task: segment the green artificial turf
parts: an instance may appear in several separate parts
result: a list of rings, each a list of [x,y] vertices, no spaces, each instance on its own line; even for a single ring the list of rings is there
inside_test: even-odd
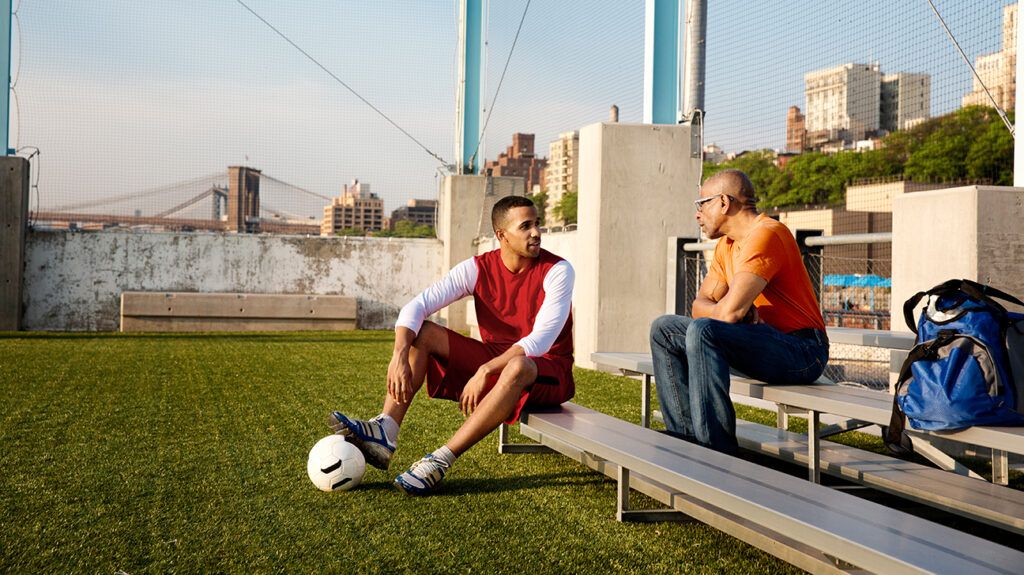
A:
[[[360,418],[378,413],[392,338],[388,332],[342,333],[163,335],[73,334],[0,334],[0,391],[5,401],[0,417],[0,571],[24,573],[387,573],[397,572],[512,573],[796,573],[787,564],[702,524],[623,525],[614,521],[615,487],[610,480],[560,455],[497,455],[493,436],[459,459],[435,496],[410,499],[391,488],[392,477],[427,452],[442,444],[461,422],[456,404],[418,399],[407,417],[390,473],[368,469],[361,486],[351,492],[321,493],[306,478],[305,461],[309,447],[326,433],[322,417],[335,407]],[[576,402],[638,423],[638,385],[619,377],[578,369]]]

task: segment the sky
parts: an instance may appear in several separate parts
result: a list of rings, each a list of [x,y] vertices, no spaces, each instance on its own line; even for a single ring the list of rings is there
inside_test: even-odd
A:
[[[320,196],[337,196],[344,184],[358,178],[382,197],[389,212],[411,198],[435,198],[440,163],[233,0],[15,0],[16,19],[12,73],[16,93],[10,143],[40,148],[38,201],[41,208],[71,207],[96,198],[131,195],[247,165]],[[932,75],[932,114],[952,111],[970,88],[970,74],[924,0],[764,0],[716,0],[710,3],[707,40],[706,139],[731,151],[784,146],[786,108],[803,105],[804,73],[849,62],[878,62],[884,72],[924,72]],[[618,104],[622,122],[640,122],[643,87],[644,0],[531,1],[501,88],[496,92],[527,0],[490,0],[487,4],[483,100],[490,115],[480,154],[491,160],[510,143],[513,131],[535,133],[540,156],[557,134],[607,119],[609,106]],[[243,0],[435,154],[454,162],[457,3],[453,0]],[[970,57],[999,49],[1002,0],[937,0],[936,5]],[[325,200],[267,183],[264,202],[283,212],[318,216]],[[154,213],[204,190],[181,185],[118,204],[118,208]]]

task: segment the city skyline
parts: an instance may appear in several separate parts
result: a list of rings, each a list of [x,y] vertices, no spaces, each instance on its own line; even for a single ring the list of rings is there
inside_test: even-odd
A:
[[[321,195],[332,196],[351,179],[371,180],[390,211],[409,199],[436,194],[438,163],[236,4],[203,0],[179,8],[148,1],[114,5],[65,2],[21,3],[13,75],[17,97],[11,144],[39,146],[43,160],[39,202],[52,205],[156,187],[244,164]],[[753,5],[733,0],[716,3],[709,12],[706,144],[715,143],[730,151],[784,147],[787,106],[802,103],[803,73],[840,62],[880,61],[885,69],[926,73],[932,76],[932,116],[956,109],[972,80],[927,6],[892,6],[879,0],[818,6],[809,1]],[[585,11],[562,3],[537,1],[530,9],[500,93],[483,138],[480,159],[495,159],[513,132],[529,132],[543,143],[590,123],[606,120],[609,105],[619,105],[622,123],[638,123],[642,109],[643,1],[626,3],[606,1]],[[253,0],[248,3],[436,153],[453,162],[455,37],[455,12],[451,3],[299,3]],[[986,1],[966,9],[947,0],[936,3],[971,58],[998,51],[1003,2]],[[482,102],[489,107],[526,1],[490,5]]]

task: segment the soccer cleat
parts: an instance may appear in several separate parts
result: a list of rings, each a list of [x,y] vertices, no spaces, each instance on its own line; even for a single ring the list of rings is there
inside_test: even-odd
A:
[[[366,421],[350,419],[336,410],[327,416],[327,425],[336,433],[343,436],[346,440],[356,446],[363,454],[368,464],[385,471],[389,466],[392,455],[397,447],[388,439],[382,424],[377,418]]]
[[[405,472],[396,477],[394,483],[397,488],[409,495],[425,495],[432,491],[442,481],[449,466],[444,462],[435,458],[433,454],[428,454],[415,463]]]

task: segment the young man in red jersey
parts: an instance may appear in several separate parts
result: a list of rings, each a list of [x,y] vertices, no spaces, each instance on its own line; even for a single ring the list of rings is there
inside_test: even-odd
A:
[[[422,495],[434,490],[456,458],[504,422],[516,420],[523,406],[555,406],[569,400],[574,395],[571,301],[575,273],[569,262],[542,249],[537,209],[529,199],[512,195],[498,200],[492,211],[492,224],[500,248],[458,263],[443,279],[429,287],[402,308],[396,327],[395,345],[387,376],[387,392],[381,414],[367,421],[351,419],[337,411],[328,415],[328,426],[362,450],[369,464],[387,470],[396,445],[399,428],[415,394],[426,380],[428,396],[458,401],[466,420],[446,444],[418,461],[395,479],[396,487],[408,494]],[[461,335],[424,318],[469,295],[474,301],[482,342]]]

